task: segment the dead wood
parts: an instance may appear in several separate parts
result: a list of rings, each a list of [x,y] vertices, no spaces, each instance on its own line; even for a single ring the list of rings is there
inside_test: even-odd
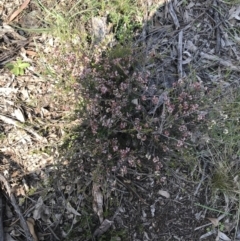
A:
[[[202,58],[213,61],[218,62],[219,64],[224,66],[225,67],[229,68],[231,70],[239,72],[240,70],[237,66],[233,65],[230,61],[224,60],[219,57],[215,55],[212,55],[201,52],[203,53],[200,54]]]
[[[173,20],[174,24],[176,27],[176,29],[179,29],[180,27],[179,21],[175,12],[173,8],[172,1],[168,1],[168,6],[169,12]]]
[[[183,77],[182,61],[182,41],[183,37],[183,33],[182,29],[179,33],[178,44],[178,75],[179,79]]]
[[[4,185],[5,189],[6,188],[8,196],[9,196],[11,203],[20,220],[20,223],[22,227],[24,230],[26,238],[27,241],[34,241],[28,227],[27,223],[24,218],[21,212],[19,207],[18,206],[15,198],[11,190],[11,188],[7,180],[4,176],[0,174],[0,180]]]

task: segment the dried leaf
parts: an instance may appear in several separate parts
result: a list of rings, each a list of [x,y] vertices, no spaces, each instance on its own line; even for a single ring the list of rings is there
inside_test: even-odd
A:
[[[192,61],[192,57],[189,57],[183,61],[182,62],[183,65],[188,64]]]
[[[198,49],[197,46],[194,45],[192,41],[188,40],[186,43],[186,49],[191,52],[195,53]]]
[[[111,226],[113,222],[114,221],[111,221],[107,219],[105,219],[97,230],[96,229],[93,235],[96,237],[99,237],[100,236],[108,230]]]
[[[19,176],[21,174],[20,170],[15,170],[17,171],[14,171],[11,175],[12,178]]]
[[[225,241],[231,241],[231,239],[226,235],[220,231],[218,229],[218,236],[220,240]]]
[[[10,17],[8,23],[10,22],[14,19],[26,8],[30,1],[31,0],[25,0],[19,9],[14,12]]]
[[[34,229],[35,221],[33,218],[28,218],[27,220],[27,224],[30,232],[34,240],[34,241],[38,241],[38,238],[36,234]]]
[[[26,54],[30,56],[36,56],[37,54],[37,52],[29,50],[26,50]]]
[[[41,218],[41,211],[43,204],[44,206],[43,202],[42,197],[39,197],[39,198],[35,206],[35,209],[33,213],[33,218],[36,220]]]
[[[22,185],[18,186],[20,185],[16,185],[12,187],[12,192],[17,196],[22,196],[26,195],[24,188]]]
[[[151,214],[153,218],[155,215],[155,202],[154,204],[150,206],[151,210]]]
[[[21,110],[20,109],[16,109],[14,110],[14,114],[16,118],[16,119],[23,123],[25,122],[25,120],[24,115],[23,115]]]
[[[130,102],[133,103],[135,105],[139,105],[139,99],[135,98],[137,99],[134,99]]]
[[[186,9],[191,9],[194,5],[195,7],[195,3],[191,1],[186,7]]]
[[[240,5],[237,6],[232,8],[231,8],[229,12],[229,21],[230,19],[234,19],[234,18],[238,20],[240,20],[240,15],[239,17],[240,11]]]
[[[213,230],[212,230],[206,233],[199,237],[201,238],[199,238],[200,240],[205,239],[210,236],[216,233],[215,229]]]
[[[6,95],[7,96],[11,94],[12,93],[17,93],[18,90],[14,88],[7,88],[3,87],[1,88],[0,89],[0,94]]]
[[[66,208],[68,211],[69,212],[77,216],[81,216],[81,214],[77,212],[78,211],[74,209],[69,202],[68,202],[66,206]]]
[[[219,224],[219,220],[216,218],[208,218],[206,219],[210,220],[214,227],[217,227]]]
[[[144,240],[147,240],[145,241],[150,240],[149,236],[148,236],[147,232],[144,231],[143,236]]]
[[[92,194],[94,199],[93,202],[93,209],[97,214],[99,216],[100,222],[101,224],[103,221],[103,196],[99,185],[95,183],[93,183],[93,185]]]
[[[165,198],[170,198],[170,194],[166,191],[162,190],[159,190],[158,193],[159,194],[162,196],[167,197]]]
[[[33,213],[33,217],[36,221],[37,220],[41,218],[43,221],[47,222],[48,220],[49,212],[50,214],[49,210],[43,202],[42,196],[41,198],[40,196],[35,206],[35,209]]]

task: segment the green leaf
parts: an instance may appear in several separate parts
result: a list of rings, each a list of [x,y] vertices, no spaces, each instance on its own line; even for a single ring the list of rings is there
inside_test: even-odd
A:
[[[19,68],[15,68],[15,67],[10,71],[17,76],[19,75]]]
[[[17,75],[22,75],[24,74],[24,70],[30,66],[30,64],[26,62],[22,62],[21,60],[17,60],[17,61],[13,63],[9,63],[5,65],[14,75],[19,76]]]
[[[23,75],[24,74],[24,70],[21,68],[19,68],[19,75]]]
[[[8,63],[7,65],[6,63],[6,67],[10,70],[14,69],[14,65],[12,63]]]
[[[18,67],[22,69],[24,69],[30,66],[30,64],[28,63],[20,63]]]

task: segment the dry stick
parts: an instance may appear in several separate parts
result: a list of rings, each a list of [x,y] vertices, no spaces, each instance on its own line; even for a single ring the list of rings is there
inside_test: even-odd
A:
[[[165,0],[165,4],[166,2],[165,6],[165,10],[164,15],[165,19],[167,19],[167,15],[169,11],[169,0]]]
[[[197,195],[200,188],[203,182],[206,178],[205,173],[205,171],[207,164],[204,160],[204,165],[202,175],[202,177],[193,195],[196,196]]]
[[[53,230],[49,225],[48,228],[55,238],[56,240],[60,240]]]
[[[4,241],[4,237],[3,222],[3,218],[2,220],[3,216],[3,205],[2,194],[0,191],[0,241]]]
[[[214,19],[216,27],[216,43],[215,52],[218,53],[219,53],[221,46],[220,30],[219,25],[218,23],[220,22],[218,10],[217,12],[217,4],[216,0],[214,0],[213,4],[214,8]]]
[[[123,186],[127,187],[128,191],[129,190],[138,197],[140,201],[147,205],[150,205],[136,192],[130,185],[123,181],[121,181],[120,177],[117,177],[117,179]]]
[[[183,37],[183,33],[182,29],[179,33],[178,44],[178,77],[180,80],[183,76],[182,61],[182,41]]]
[[[224,60],[219,57],[215,55],[212,55],[201,52],[200,55],[201,57],[206,59],[209,60],[219,62],[219,64],[220,64],[230,69],[231,70],[235,71],[240,72],[240,68],[236,66],[235,66],[229,61]]]
[[[4,176],[0,174],[0,180],[4,185],[10,198],[11,203],[13,206],[15,211],[19,217],[20,221],[20,223],[25,232],[26,238],[27,241],[34,241],[30,232],[27,224],[21,213],[21,212],[18,206],[15,198],[11,191],[11,188],[8,182]]]
[[[168,4],[169,12],[171,16],[176,27],[176,29],[179,29],[180,27],[180,25],[176,14],[173,8],[172,1],[173,0],[168,0]]]

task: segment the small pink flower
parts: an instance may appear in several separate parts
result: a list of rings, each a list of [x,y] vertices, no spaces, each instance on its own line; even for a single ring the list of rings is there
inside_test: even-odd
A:
[[[118,146],[113,146],[113,151],[116,152],[118,150]]]
[[[187,131],[187,127],[185,125],[181,125],[179,128],[180,131],[182,132]]]
[[[196,111],[198,109],[199,105],[197,104],[193,104],[192,106],[191,104],[191,109],[192,111]]]
[[[169,148],[165,145],[162,146],[164,152],[168,152],[169,150]]]
[[[185,101],[183,104],[183,109],[186,110],[187,110],[189,106],[187,102]]]
[[[128,88],[128,84],[122,82],[120,85],[120,89],[122,90],[126,90]]]
[[[127,123],[125,122],[121,122],[120,124],[120,128],[123,129],[127,126]]]
[[[103,85],[102,87],[101,85],[101,89],[100,89],[102,94],[104,94],[108,91],[107,87]]]
[[[138,105],[134,108],[137,110],[141,110],[141,105]]]
[[[194,89],[196,90],[200,90],[201,86],[202,85],[198,82],[197,82],[193,84]]]
[[[201,121],[199,120],[204,120],[205,118],[205,114],[204,113],[200,113],[198,116],[198,120]]]
[[[174,105],[170,105],[168,107],[167,105],[167,110],[170,114],[171,113],[174,111]]]
[[[126,173],[127,175],[127,168],[128,167],[124,166],[121,168],[121,173],[123,177]]]
[[[177,145],[177,147],[182,147],[184,143],[183,142],[182,140],[178,140]]]
[[[185,99],[187,97],[187,93],[186,92],[182,92],[179,97],[178,99],[181,101]]]
[[[181,85],[184,83],[183,79],[182,78],[178,80],[178,84]]]
[[[157,105],[158,104],[159,98],[157,96],[153,96],[152,101],[154,105]]]
[[[166,181],[166,177],[162,177],[161,180],[161,182],[165,182]]]
[[[159,157],[154,157],[153,160],[154,164],[155,163],[159,161]]]
[[[165,136],[169,137],[169,131],[167,130],[165,130],[164,133]]]

